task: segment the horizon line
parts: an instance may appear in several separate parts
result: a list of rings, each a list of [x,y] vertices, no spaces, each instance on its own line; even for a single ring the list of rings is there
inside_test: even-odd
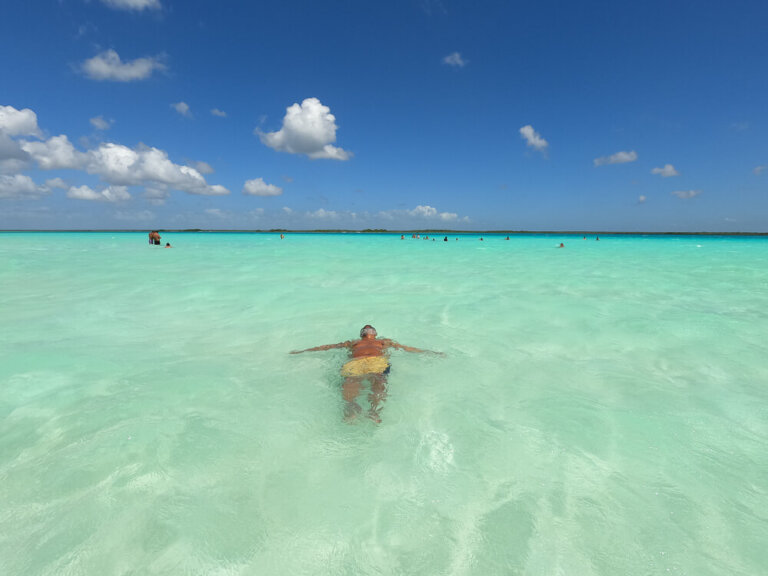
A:
[[[183,228],[179,229],[167,228],[155,228],[155,230],[168,233],[281,233],[314,234],[425,234],[497,234],[520,235],[549,234],[580,235],[677,235],[720,236],[768,236],[768,232],[724,232],[702,231],[689,232],[679,231],[629,231],[589,230],[462,230],[440,229],[413,229],[399,230],[377,229],[225,229]],[[91,233],[130,232],[138,233],[147,232],[150,228],[108,228],[102,229],[85,228],[81,229],[0,229],[0,233],[49,232],[87,232]]]

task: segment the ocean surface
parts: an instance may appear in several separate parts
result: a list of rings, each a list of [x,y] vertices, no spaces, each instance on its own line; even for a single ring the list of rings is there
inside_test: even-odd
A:
[[[525,236],[451,235],[448,242],[375,235],[192,233],[163,233],[173,249],[149,247],[146,233],[0,233],[0,575],[578,575],[768,575],[768,237],[680,237],[529,235]],[[353,339],[366,322],[402,344],[443,352],[444,357],[395,351],[380,425],[365,417],[367,390],[360,395],[364,414],[352,423],[344,422],[339,370],[346,357],[341,349],[290,356],[289,351]]]

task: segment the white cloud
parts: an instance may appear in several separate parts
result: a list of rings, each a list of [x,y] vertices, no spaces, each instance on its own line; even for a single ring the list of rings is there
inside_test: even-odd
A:
[[[443,58],[443,63],[453,67],[457,67],[461,68],[465,66],[469,62],[463,58],[459,52],[454,52]]]
[[[115,9],[124,10],[130,10],[141,11],[145,9],[160,9],[161,5],[159,0],[101,0],[103,4]]]
[[[98,130],[106,130],[110,128],[112,124],[112,121],[106,120],[100,115],[90,119],[90,122],[93,127]]]
[[[760,175],[766,168],[766,166],[762,165],[761,166],[757,166],[753,169],[753,173],[756,175]]]
[[[140,58],[130,61],[123,62],[117,52],[110,49],[82,63],[82,70],[86,76],[93,80],[127,82],[146,79],[150,77],[154,71],[164,70],[166,66],[156,57],[150,57]]]
[[[231,193],[224,186],[208,184],[202,174],[214,172],[211,166],[204,162],[197,162],[192,166],[176,164],[171,161],[165,151],[141,144],[133,149],[114,143],[102,143],[97,147],[83,152],[76,149],[64,134],[41,141],[15,140],[0,130],[0,173],[16,174],[34,161],[41,170],[63,169],[80,170],[97,175],[109,186],[100,192],[89,191],[72,186],[74,197],[90,199],[96,195],[102,200],[114,201],[130,197],[124,188],[128,186],[142,186],[146,187],[145,196],[151,203],[162,204],[172,189],[192,194],[205,195],[225,195]],[[17,134],[39,133],[36,115],[30,110],[18,111],[10,107],[2,107],[2,126]],[[31,193],[30,180],[15,176],[4,179],[3,183],[6,195],[17,195],[22,192]],[[48,193],[53,188],[68,188],[67,184],[58,177],[35,189],[40,193]]]
[[[699,190],[689,190],[685,191],[674,191],[670,193],[682,199],[689,199],[699,195],[702,192]]]
[[[117,201],[130,199],[131,195],[127,191],[126,187],[122,186],[108,186],[101,191],[102,196],[108,201],[114,202]]]
[[[256,208],[247,212],[247,214],[253,217],[259,217],[263,216],[264,212],[264,208]]]
[[[19,142],[14,140],[2,132],[0,132],[0,173],[10,173],[14,174],[20,172],[26,168],[31,158],[28,153],[23,150]]]
[[[176,103],[172,103],[171,106],[173,108],[181,115],[187,117],[191,117],[191,113],[190,108],[188,104],[182,101]]]
[[[194,168],[202,174],[211,174],[215,172],[212,166],[206,162],[200,161],[194,163]]]
[[[284,213],[289,214],[289,215],[293,213],[293,211],[290,207],[284,206],[282,209]]]
[[[10,198],[14,199],[29,198],[36,198],[49,192],[49,189],[45,187],[38,187],[29,176],[20,174],[10,175],[4,175],[0,174],[0,198]]]
[[[116,143],[102,143],[97,148],[84,152],[77,151],[64,134],[42,142],[22,142],[22,147],[38,164],[41,169],[82,169],[91,174],[96,174],[106,183],[119,186],[145,186],[158,190],[169,188],[193,194],[204,195],[221,195],[230,194],[227,189],[219,185],[209,185],[200,172],[194,167],[176,164],[170,161],[166,152],[156,148],[139,145],[135,150]]]
[[[17,110],[12,106],[6,106],[0,105],[0,133],[4,133],[9,136],[34,136],[41,137],[41,132],[37,124],[37,116],[32,110],[28,109]]]
[[[669,164],[665,164],[662,168],[656,167],[651,170],[651,174],[659,175],[665,178],[679,175],[679,172],[675,169],[673,165]]]
[[[332,159],[345,161],[352,157],[350,153],[331,144],[336,141],[336,132],[337,128],[334,115],[330,113],[330,108],[324,105],[316,98],[307,98],[301,104],[295,103],[287,108],[282,127],[279,131],[268,133],[255,130],[263,143],[274,150],[295,154],[304,154],[313,159]]]
[[[114,143],[103,143],[96,149],[90,150],[87,154],[86,172],[97,175],[110,184],[130,186],[135,185],[153,186],[155,189],[167,187],[193,194],[206,195],[219,195],[230,194],[227,189],[219,185],[209,185],[199,171],[192,167],[173,163],[169,160],[166,151],[141,145],[134,149]]]
[[[21,141],[21,148],[26,152],[37,162],[39,167],[44,170],[61,169],[78,169],[84,166],[86,159],[86,155],[76,150],[66,135],[60,135],[41,142],[37,142]]]
[[[283,194],[283,189],[275,185],[265,183],[262,178],[256,178],[245,182],[242,192],[247,195],[260,196],[277,196]]]
[[[311,218],[318,219],[334,219],[338,218],[339,214],[335,211],[329,211],[321,208],[313,212],[307,212],[307,216]]]
[[[57,177],[57,178],[50,179],[46,180],[46,186],[50,188],[66,189],[69,187],[63,179]]]
[[[427,218],[436,216],[437,212],[436,208],[426,205],[419,205],[414,209],[410,211],[411,215],[419,217],[425,217]]]
[[[75,199],[91,201],[101,201],[114,202],[131,199],[131,197],[125,186],[108,186],[100,191],[96,191],[85,185],[78,187],[71,187],[67,193],[67,197]]]
[[[526,141],[527,146],[531,147],[538,151],[545,152],[548,146],[548,142],[542,138],[540,134],[535,131],[531,125],[527,125],[522,127],[521,127],[519,131],[521,135]]]
[[[647,199],[645,195],[640,195],[638,198],[638,203],[645,203]]]
[[[216,108],[212,108],[214,109],[211,109],[211,114],[218,117],[227,117],[227,113],[224,111],[220,110]]]
[[[387,220],[406,219],[436,220],[447,221],[469,221],[468,217],[460,218],[457,213],[444,212],[440,212],[434,207],[427,205],[419,205],[411,210],[390,210],[378,212],[378,216]]]
[[[633,162],[637,160],[639,155],[634,151],[621,151],[606,157],[601,157],[594,159],[594,166],[600,166],[612,164],[619,164]]]
[[[205,209],[204,212],[210,215],[215,216],[219,218],[227,218],[229,214],[225,211],[221,209],[217,208],[208,208],[210,209]]]
[[[170,192],[167,187],[159,186],[146,186],[143,196],[149,202],[154,205],[161,205],[165,203],[166,199],[170,196]]]

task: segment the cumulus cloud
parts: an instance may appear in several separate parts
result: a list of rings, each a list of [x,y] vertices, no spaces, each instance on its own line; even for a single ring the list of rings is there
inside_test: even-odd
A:
[[[334,219],[338,218],[339,214],[335,211],[330,210],[326,210],[321,208],[313,212],[307,212],[306,215],[311,218],[316,219]]]
[[[218,117],[227,117],[227,113],[223,111],[216,108],[212,108],[214,109],[211,109],[211,114]]]
[[[665,178],[679,175],[679,172],[675,169],[673,165],[669,164],[666,164],[662,167],[656,167],[651,170],[651,174],[659,175]]]
[[[0,198],[13,199],[32,198],[36,198],[51,191],[46,187],[38,187],[29,176],[21,174],[9,175],[0,174]]]
[[[414,210],[409,211],[411,215],[415,216],[426,217],[433,217],[437,215],[437,209],[433,207],[426,205],[418,205]]]
[[[594,166],[600,166],[612,164],[619,164],[633,162],[637,160],[639,155],[634,151],[621,151],[612,155],[603,157],[595,158],[594,161]]]
[[[757,166],[753,169],[753,173],[756,175],[760,175],[766,168],[766,166],[762,165],[761,166]]]
[[[542,138],[540,134],[535,131],[531,125],[527,125],[522,127],[521,127],[519,131],[521,135],[526,141],[526,145],[533,148],[538,151],[545,152],[548,146],[548,142]]]
[[[188,104],[182,101],[176,103],[172,103],[171,106],[173,108],[181,115],[187,117],[191,117],[191,113],[190,108]]]
[[[114,201],[130,198],[125,188],[129,186],[145,186],[145,196],[150,202],[160,204],[169,196],[171,189],[199,195],[225,195],[231,193],[224,186],[208,184],[202,174],[214,172],[211,166],[204,162],[197,162],[190,166],[172,162],[165,151],[141,144],[133,148],[110,142],[101,143],[98,147],[79,151],[64,134],[44,140],[13,139],[7,134],[24,135],[40,134],[36,115],[30,110],[20,111],[8,106],[2,106],[0,120],[0,174],[14,174],[3,179],[4,197],[49,193],[52,188],[70,189],[70,196],[75,198]],[[29,167],[34,162],[41,170],[55,170],[59,169],[80,170],[96,175],[108,186],[103,190],[97,192],[89,188],[70,186],[59,178],[50,179],[44,186],[35,186],[28,177],[19,175],[20,171]]]
[[[115,9],[130,11],[142,11],[146,9],[160,9],[161,5],[159,0],[101,0],[103,4]]]
[[[96,191],[85,185],[77,187],[71,187],[67,193],[67,197],[75,199],[91,201],[97,201],[116,202],[130,199],[131,197],[125,186],[108,186],[99,191]]]
[[[66,189],[69,187],[63,179],[57,177],[57,178],[50,179],[46,180],[46,186],[50,188]]]
[[[146,187],[143,195],[146,200],[150,203],[154,205],[161,205],[165,203],[166,199],[170,196],[170,192],[167,187],[159,186],[160,187],[151,186]]]
[[[229,214],[225,211],[221,209],[217,208],[209,208],[204,210],[204,212],[210,215],[215,216],[222,219],[227,217]]]
[[[165,66],[158,57],[150,57],[140,58],[130,61],[123,62],[117,52],[111,49],[101,53],[94,57],[83,62],[81,69],[88,78],[100,81],[109,81],[128,82],[147,79],[156,71],[164,70]]]
[[[469,221],[468,217],[459,218],[458,214],[449,212],[440,212],[434,207],[427,205],[417,205],[414,209],[408,210],[393,210],[381,211],[377,215],[388,220],[403,219],[407,219],[438,220],[447,222],[456,221]]]
[[[41,137],[41,132],[38,126],[36,113],[29,109],[18,110],[11,106],[0,105],[0,132],[8,136],[32,136]]]
[[[338,147],[332,145],[336,140],[337,127],[334,115],[330,113],[330,108],[324,105],[316,98],[307,98],[301,104],[295,103],[287,108],[281,129],[275,132],[265,133],[257,129],[255,131],[265,145],[278,151],[294,154],[304,154],[313,159],[332,159],[345,161],[352,157],[350,153]]]
[[[194,163],[195,169],[202,174],[211,174],[215,172],[212,166],[206,162],[200,161]]]
[[[640,195],[638,198],[638,203],[645,203],[647,199],[645,195]]]
[[[200,172],[194,167],[176,164],[171,161],[165,151],[152,147],[140,145],[134,149],[116,143],[102,143],[96,148],[83,152],[77,151],[65,135],[61,135],[42,142],[21,141],[22,148],[38,165],[41,169],[67,169],[84,170],[89,173],[97,175],[105,182],[114,186],[146,186],[156,190],[174,189],[192,194],[205,195],[222,195],[229,194],[229,190],[219,185],[209,185]]]
[[[446,56],[442,60],[444,64],[454,67],[463,68],[469,62],[463,58],[459,52],[454,52]]]
[[[106,120],[101,116],[97,116],[90,119],[90,122],[93,127],[98,130],[107,130],[112,126],[112,121]]]
[[[17,173],[26,168],[30,160],[29,154],[23,150],[20,144],[2,132],[0,132],[0,173]]]
[[[201,173],[193,167],[176,164],[170,161],[166,152],[157,148],[140,145],[135,150],[116,143],[104,143],[87,153],[86,172],[99,175],[106,183],[128,186],[153,184],[157,187],[167,187],[193,194],[206,195],[220,195],[229,194],[228,190],[221,185],[208,185]]]
[[[262,178],[256,178],[245,182],[242,192],[247,195],[260,196],[277,196],[283,194],[283,189],[275,185],[265,183]]]
[[[76,150],[66,135],[60,135],[41,142],[21,141],[21,148],[30,155],[37,163],[40,168],[45,170],[60,169],[78,169],[83,167],[86,161],[86,155]]]
[[[685,191],[674,191],[670,193],[682,199],[689,199],[699,195],[702,192],[699,190],[689,190]]]

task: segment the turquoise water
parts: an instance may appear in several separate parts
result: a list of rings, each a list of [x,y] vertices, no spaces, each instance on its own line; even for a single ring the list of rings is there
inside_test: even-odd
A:
[[[766,574],[768,560],[768,239],[709,237],[580,237],[566,236],[463,237],[435,242],[383,235],[237,234],[163,234],[174,249],[147,247],[145,233],[5,233],[0,238],[0,574],[16,575],[194,574],[217,575],[469,575]],[[365,322],[404,344],[445,352],[445,358],[393,351],[388,396],[379,426],[364,417],[351,424],[343,422],[339,370],[345,358],[341,350],[290,355],[289,351],[353,338]]]

